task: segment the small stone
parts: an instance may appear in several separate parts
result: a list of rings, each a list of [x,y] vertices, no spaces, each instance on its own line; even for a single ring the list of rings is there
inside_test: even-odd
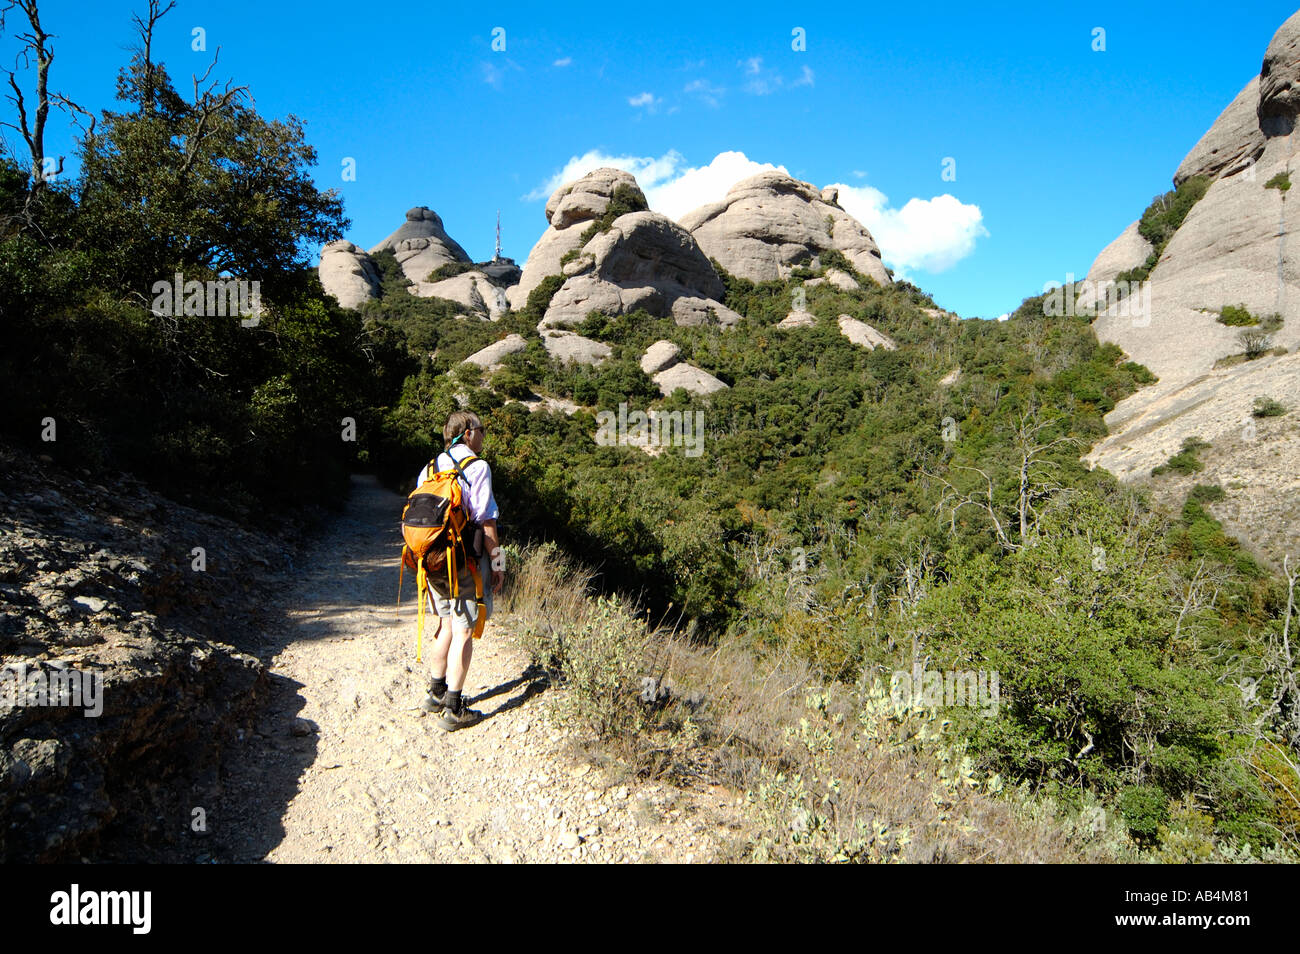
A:
[[[565,832],[560,839],[560,843],[561,847],[567,850],[571,850],[575,849],[581,844],[582,840],[581,836],[575,831],[570,830]]]
[[[86,596],[77,596],[72,601],[91,613],[98,613],[104,610],[107,605],[105,600],[94,597]]]
[[[312,734],[315,728],[309,720],[299,717],[293,721],[291,728],[291,734],[296,737],[304,737]]]

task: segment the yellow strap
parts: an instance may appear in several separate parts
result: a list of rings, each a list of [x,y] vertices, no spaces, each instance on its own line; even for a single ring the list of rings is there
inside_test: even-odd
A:
[[[476,561],[470,561],[470,567],[471,573],[475,582],[477,610],[473,638],[477,639],[481,637],[484,628],[485,616],[484,588],[481,574]]]
[[[404,545],[402,556],[399,559],[399,585],[397,597],[397,611],[398,619],[400,622],[400,603],[402,591],[404,572],[405,555],[406,549]]]
[[[417,662],[422,662],[422,643],[425,621],[425,605],[427,601],[427,583],[424,562],[421,558],[417,566],[417,589],[419,601],[417,632]]]

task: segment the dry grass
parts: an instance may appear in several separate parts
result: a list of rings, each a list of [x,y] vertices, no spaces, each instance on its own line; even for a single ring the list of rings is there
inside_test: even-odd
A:
[[[652,629],[628,602],[590,599],[588,589],[592,574],[552,547],[524,552],[501,603],[522,621],[518,638],[577,706],[568,706],[569,717],[586,727],[599,749],[623,761],[637,775],[720,784],[743,797],[745,821],[726,852],[728,859],[785,862],[1098,862],[1133,859],[1124,829],[1097,806],[1073,814],[1018,791],[1003,791],[1000,779],[980,777],[935,711],[896,710],[878,687],[829,684],[789,651],[764,659],[736,639],[713,647],[695,645],[678,633]],[[646,703],[646,679],[660,688],[660,699]]]

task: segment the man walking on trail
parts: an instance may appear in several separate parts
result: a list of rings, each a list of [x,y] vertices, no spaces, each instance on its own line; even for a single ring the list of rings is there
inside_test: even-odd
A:
[[[461,475],[462,497],[473,531],[466,527],[467,559],[478,559],[481,578],[484,582],[485,621],[492,615],[492,593],[500,589],[504,575],[497,527],[498,507],[493,494],[490,466],[481,457],[485,430],[477,415],[468,411],[456,411],[450,415],[442,433],[446,448],[431,465],[437,471],[450,469],[471,456],[478,458],[463,466]],[[439,725],[450,732],[477,722],[481,714],[465,706],[462,692],[473,651],[472,633],[477,617],[473,578],[466,565],[459,582],[459,598],[450,599],[444,582],[435,577],[430,580],[429,601],[440,619],[431,659],[432,679],[431,689],[421,708],[433,714],[441,713]],[[427,467],[417,478],[417,486],[427,478]]]

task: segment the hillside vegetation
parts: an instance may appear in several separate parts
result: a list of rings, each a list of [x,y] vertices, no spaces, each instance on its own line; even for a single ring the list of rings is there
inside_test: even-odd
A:
[[[400,487],[434,454],[447,413],[463,403],[483,416],[507,539],[555,547],[594,573],[590,594],[607,600],[550,620],[532,643],[539,660],[593,701],[577,713],[599,739],[660,738],[659,758],[631,752],[640,772],[711,772],[747,789],[763,833],[749,856],[797,861],[975,857],[957,842],[915,855],[906,841],[976,816],[946,813],[968,788],[1008,810],[1080,832],[1080,857],[1099,857],[1090,818],[1109,819],[1107,858],[1134,851],[1169,860],[1293,858],[1300,836],[1300,702],[1293,655],[1295,582],[1269,574],[1225,535],[1195,492],[1180,512],[1168,513],[1078,459],[1105,431],[1103,415],[1152,376],[1095,336],[1085,317],[1044,317],[1041,299],[1030,299],[1006,322],[952,321],[910,283],[880,287],[832,252],[783,281],[756,283],[725,274],[726,305],[745,318],[735,330],[680,326],[647,313],[590,317],[576,330],[613,348],[600,366],[557,365],[546,353],[536,326],[560,280],[545,279],[521,309],[494,323],[458,317],[455,303],[412,297],[392,255],[377,255],[382,295],[356,312],[339,308],[311,273],[306,250],[346,228],[340,199],[311,184],[314,155],[297,120],[263,121],[245,95],[180,97],[161,66],[137,53],[119,80],[124,112],[105,113],[82,145],[81,177],[60,185],[33,178],[24,158],[0,166],[0,388],[7,436],[79,467],[132,471],[170,493],[256,523],[291,520],[303,503],[338,503],[357,465]],[[597,444],[597,415],[620,408],[703,414],[702,454]],[[260,314],[159,313],[153,289],[179,273],[187,283],[237,277],[261,282]],[[730,387],[705,399],[660,393],[638,363],[648,344],[665,338]],[[932,771],[935,786],[896,790],[898,806],[926,796],[947,807],[876,831],[870,766],[902,749],[900,778]],[[996,675],[1000,694],[989,706],[954,705],[951,692],[899,697],[900,673],[923,683],[925,673]],[[666,631],[672,633],[679,690],[695,681],[701,697],[634,701]],[[529,346],[489,374],[462,359],[511,332]],[[1162,242],[1196,197],[1188,183],[1143,224]],[[899,345],[867,351],[839,333],[840,314],[867,322]],[[832,266],[854,275],[861,290],[800,286]],[[779,329],[798,293],[805,295],[815,326]],[[548,396],[578,405],[571,415],[525,405]]]
[[[577,330],[614,348],[600,367],[559,366],[548,360],[533,329],[544,305],[545,285],[525,322],[508,315],[497,328],[530,336],[530,346],[492,375],[457,362],[482,344],[460,320],[431,318],[423,333],[440,341],[436,359],[423,354],[387,424],[407,441],[415,465],[459,395],[488,422],[488,449],[514,534],[555,541],[585,565],[599,568],[598,587],[636,594],[654,619],[667,618],[699,644],[741,643],[758,658],[796,658],[814,669],[818,686],[887,690],[896,672],[999,672],[1003,705],[995,719],[967,706],[942,710],[978,778],[1018,783],[1062,806],[1108,805],[1137,846],[1192,843],[1208,857],[1295,845],[1298,796],[1288,732],[1294,704],[1281,647],[1288,590],[1239,549],[1194,499],[1178,514],[1161,513],[1105,473],[1086,471],[1078,456],[1105,431],[1101,416],[1151,375],[1096,339],[1086,318],[1049,318],[1032,298],[1008,322],[950,321],[909,284],[881,288],[858,274],[861,292],[819,286],[804,290],[816,327],[777,329],[808,269],[785,282],[752,283],[727,276],[727,305],[747,317],[735,331],[682,327],[642,312],[614,318],[594,314]],[[596,413],[631,408],[704,412],[704,453],[596,444]],[[677,342],[686,359],[733,386],[705,400],[659,393],[637,363],[646,346],[663,337]],[[897,351],[862,349],[843,338],[834,319],[844,313],[868,322],[900,344]],[[542,395],[568,399],[582,406],[572,415],[529,410],[519,401]],[[413,333],[386,316],[385,299],[371,307],[371,326],[387,335]]]

